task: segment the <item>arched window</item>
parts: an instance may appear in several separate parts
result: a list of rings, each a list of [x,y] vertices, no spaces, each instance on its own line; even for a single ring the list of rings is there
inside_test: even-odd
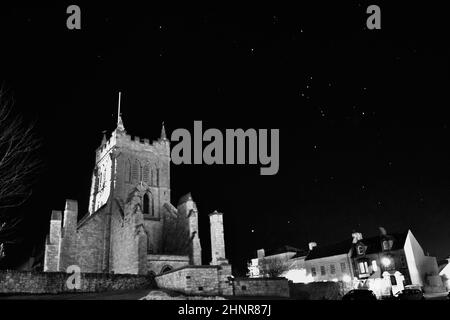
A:
[[[150,183],[150,169],[148,164],[145,164],[143,168],[143,181],[148,184]]]
[[[149,196],[146,192],[146,194],[144,194],[143,199],[143,214],[149,214],[150,212],[150,201]]]
[[[154,214],[154,200],[153,195],[149,192],[148,192],[144,194],[143,199],[143,214],[148,214],[152,216],[153,218]]]
[[[103,172],[101,170],[103,169],[100,169],[99,174],[99,188],[102,189],[103,189]]]
[[[99,174],[98,169],[97,169],[94,174],[94,191],[93,191],[95,195],[98,192],[99,188]]]
[[[156,171],[157,181],[157,186],[160,186],[160,170],[158,167]]]
[[[135,182],[137,181],[138,183],[140,180],[140,171],[141,169],[140,164],[138,160],[135,160],[132,167],[132,181]]]
[[[169,265],[164,266],[161,270],[161,273],[159,274],[164,274],[172,270],[173,268]]]
[[[125,178],[127,182],[132,182],[132,165],[130,160],[127,160],[125,166]]]

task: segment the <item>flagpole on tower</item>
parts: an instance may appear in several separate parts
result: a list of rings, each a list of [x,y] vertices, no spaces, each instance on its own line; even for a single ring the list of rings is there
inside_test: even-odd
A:
[[[117,129],[124,132],[125,130],[121,116],[121,93],[119,90],[118,105],[117,123]]]
[[[119,90],[118,105],[118,114],[117,123],[119,123],[121,115],[121,93]]]

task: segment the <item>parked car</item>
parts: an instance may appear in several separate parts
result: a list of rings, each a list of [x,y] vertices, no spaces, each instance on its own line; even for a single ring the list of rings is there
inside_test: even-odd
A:
[[[397,297],[398,300],[425,300],[422,290],[418,289],[404,289]]]
[[[373,292],[373,291],[365,289],[355,289],[348,292],[348,293],[343,296],[342,300],[346,300],[348,301],[353,300],[368,301],[373,300],[377,300],[376,296]]]

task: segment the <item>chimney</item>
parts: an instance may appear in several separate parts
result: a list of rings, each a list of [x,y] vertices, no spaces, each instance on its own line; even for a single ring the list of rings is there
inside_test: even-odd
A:
[[[353,232],[352,235],[353,241],[352,241],[354,244],[363,239],[362,233],[357,232]]]
[[[258,249],[257,252],[257,258],[260,259],[265,257],[265,250],[263,249]]]
[[[307,245],[309,246],[309,250],[312,251],[317,245],[317,243],[315,242],[311,242]]]

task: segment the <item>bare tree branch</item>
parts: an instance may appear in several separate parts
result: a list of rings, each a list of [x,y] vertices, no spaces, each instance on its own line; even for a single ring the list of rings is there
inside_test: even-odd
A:
[[[265,277],[279,277],[285,272],[289,270],[289,267],[286,261],[274,258],[264,258],[259,260],[259,266],[260,274],[262,274],[264,278]]]
[[[32,180],[40,164],[39,160],[35,157],[35,151],[40,147],[40,143],[34,133],[34,125],[25,123],[21,117],[12,115],[12,101],[7,99],[4,92],[0,89],[0,209],[5,209],[19,206],[25,202],[31,194],[31,188]]]
[[[22,237],[17,233],[19,223],[23,221],[23,217],[9,214],[9,209],[17,207],[23,204],[30,196],[32,183],[40,163],[36,155],[36,150],[40,147],[40,143],[34,133],[34,125],[25,123],[21,117],[13,115],[12,109],[13,103],[12,99],[8,100],[4,91],[0,87],[0,261],[6,256],[6,246],[16,244],[23,241]]]

